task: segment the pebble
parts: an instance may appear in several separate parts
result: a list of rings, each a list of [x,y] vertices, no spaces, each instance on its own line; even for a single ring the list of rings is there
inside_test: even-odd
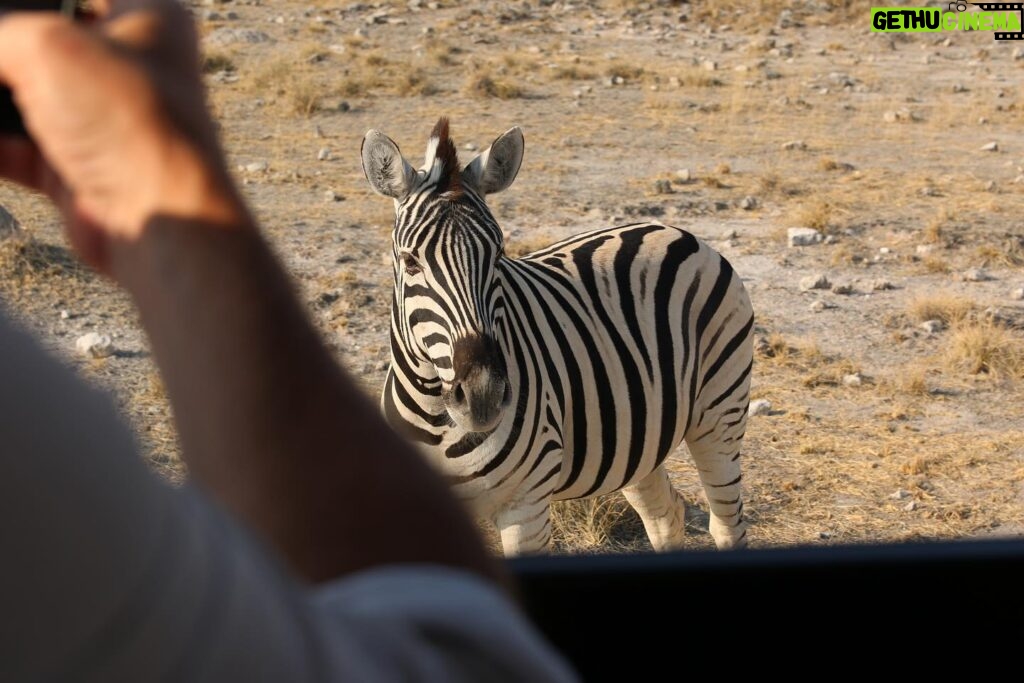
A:
[[[915,121],[918,120],[918,116],[905,107],[894,111],[886,111],[883,115],[883,120],[888,123],[905,122]]]
[[[62,309],[60,312],[59,316],[61,320],[67,320],[70,318],[70,314],[66,309]]]
[[[1017,300],[1024,300],[1024,287],[1013,290],[1011,294],[1011,298]]]
[[[333,190],[327,190],[324,194],[325,199],[329,202],[339,202],[344,200],[344,197]]]
[[[331,157],[331,152],[329,148],[325,147],[320,148],[317,154],[317,159],[321,161],[329,160]]]
[[[835,284],[831,289],[832,293],[839,295],[851,295],[854,291],[852,285],[843,283],[845,284]]]
[[[791,227],[787,229],[787,238],[789,247],[793,247],[808,246],[820,243],[823,238],[820,232],[814,229],[803,227]]]
[[[831,284],[825,274],[814,274],[802,278],[799,283],[799,287],[801,291],[808,291],[818,289],[828,289]]]
[[[258,173],[267,171],[268,167],[268,163],[265,161],[258,161],[246,164],[242,167],[245,172],[250,173]]]
[[[883,291],[892,290],[896,288],[890,281],[882,279],[878,279],[873,281],[871,286],[873,291]]]
[[[809,309],[813,312],[821,312],[825,310],[837,308],[835,305],[830,303],[823,300],[816,300],[810,304]]]
[[[108,335],[103,335],[95,332],[91,332],[77,338],[75,343],[77,351],[84,356],[98,359],[110,356],[114,353],[114,349],[111,339]]]
[[[971,268],[964,272],[962,276],[962,280],[969,282],[979,282],[992,280],[994,278],[983,269],[979,268]]]
[[[717,63],[711,60],[706,60],[701,63],[701,67],[705,70],[710,71],[715,71],[718,67]]]
[[[259,44],[272,42],[270,36],[263,32],[250,29],[225,27],[214,30],[205,37],[204,42],[205,46],[210,46],[221,47],[239,43],[254,44]]]
[[[670,194],[673,192],[670,180],[660,179],[655,182],[654,190],[656,194]]]
[[[765,415],[769,414],[772,408],[770,401],[763,399],[758,399],[750,402],[748,410],[748,416],[752,416]]]
[[[998,143],[993,141],[986,144],[980,147],[980,151],[996,152],[999,151],[999,147]]]
[[[739,207],[744,210],[752,210],[758,207],[758,202],[756,198],[751,196],[744,196],[739,202]]]
[[[916,508],[916,502],[914,501],[909,501],[903,508],[904,511],[910,512],[915,510]]]
[[[783,151],[806,150],[808,145],[802,140],[795,140],[784,143],[782,146]]]
[[[889,499],[899,500],[903,500],[911,495],[909,491],[908,491],[901,488],[889,495]]]
[[[842,381],[844,386],[851,387],[858,387],[863,384],[863,380],[862,376],[858,373],[844,375]]]
[[[929,334],[934,334],[944,329],[945,325],[941,320],[934,319],[925,321],[920,324],[920,328]]]
[[[685,183],[693,180],[693,176],[689,168],[685,168],[676,171],[675,176],[677,181]]]
[[[920,245],[916,245],[915,249],[915,253],[920,256],[924,256],[932,254],[935,250],[935,246],[930,244],[924,244]]]

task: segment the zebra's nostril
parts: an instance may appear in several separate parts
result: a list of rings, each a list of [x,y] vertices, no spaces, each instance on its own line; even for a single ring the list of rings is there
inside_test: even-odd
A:
[[[465,400],[465,394],[461,384],[455,386],[452,396],[455,402],[459,404],[463,403]]]

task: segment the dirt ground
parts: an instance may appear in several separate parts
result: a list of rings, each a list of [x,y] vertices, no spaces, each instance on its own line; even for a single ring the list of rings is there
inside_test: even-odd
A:
[[[650,218],[685,227],[721,250],[745,279],[754,301],[759,335],[752,396],[771,404],[749,422],[743,478],[753,547],[1024,535],[1024,233],[1019,218],[1024,189],[1024,59],[1018,44],[994,41],[991,33],[883,34],[870,32],[867,3],[610,2],[346,2],[237,0],[196,4],[211,99],[233,170],[336,355],[375,398],[387,365],[392,203],[371,193],[360,171],[359,148],[365,130],[376,127],[395,139],[409,159],[420,158],[435,120],[448,115],[464,162],[514,124],[524,127],[527,154],[516,183],[490,201],[515,254],[585,229]],[[184,476],[168,406],[144,336],[126,296],[73,261],[53,211],[41,201],[3,185],[0,202],[21,222],[26,238],[0,243],[0,294],[9,312],[88,379],[109,389],[157,471],[177,482]],[[569,551],[644,549],[637,522],[618,497],[558,507],[559,548]],[[692,506],[691,547],[712,548],[695,471],[683,452],[672,467],[678,485]],[[101,361],[76,356],[74,340],[90,330],[112,335],[118,353]],[[802,247],[787,246],[788,227],[816,228],[823,241]]]

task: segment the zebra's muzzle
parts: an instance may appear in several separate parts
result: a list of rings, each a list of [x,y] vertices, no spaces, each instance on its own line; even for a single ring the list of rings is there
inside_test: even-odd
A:
[[[443,390],[442,394],[447,410],[457,426],[472,432],[486,432],[496,427],[511,399],[511,387],[508,380],[504,360],[495,342],[489,337],[480,336],[462,339],[456,342],[453,355],[455,375],[451,384]]]

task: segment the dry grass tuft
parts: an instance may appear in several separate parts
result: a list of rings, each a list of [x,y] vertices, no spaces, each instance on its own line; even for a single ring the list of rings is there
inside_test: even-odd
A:
[[[939,293],[914,297],[908,305],[907,312],[911,320],[917,323],[921,323],[930,320],[938,320],[947,325],[952,325],[966,319],[976,308],[974,303],[956,294],[939,292]]]
[[[985,374],[995,378],[1024,379],[1024,337],[1019,332],[1008,329],[987,320],[974,320],[966,319],[954,326],[950,333],[943,358],[950,367],[967,371],[971,374]]]
[[[527,92],[516,84],[508,81],[497,79],[485,72],[479,72],[468,76],[464,88],[464,93],[474,97],[504,99],[513,99],[525,97]]]
[[[555,546],[566,552],[626,551],[639,549],[647,540],[639,518],[620,493],[579,500],[553,502],[551,509],[551,519]]]
[[[223,71],[236,71],[236,66],[232,58],[227,54],[220,52],[208,52],[202,55],[201,67],[202,73],[207,74],[215,73]]]
[[[820,198],[814,198],[798,205],[789,211],[787,221],[789,225],[808,227],[824,232],[836,228],[836,208],[831,202]]]

